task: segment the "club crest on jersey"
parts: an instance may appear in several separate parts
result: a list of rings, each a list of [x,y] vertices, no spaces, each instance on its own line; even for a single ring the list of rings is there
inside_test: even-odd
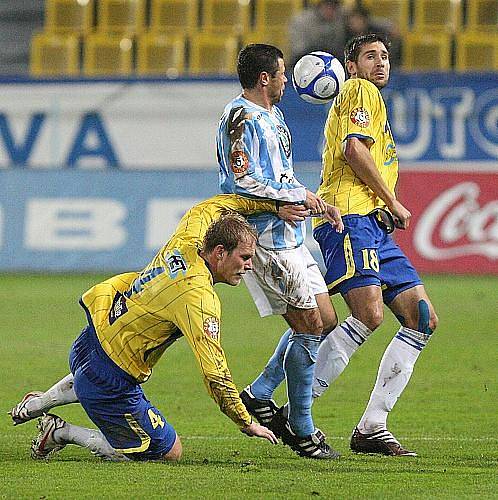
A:
[[[181,253],[176,249],[167,255],[165,260],[166,260],[169,276],[174,280],[180,272],[185,275],[188,267]]]
[[[284,151],[286,158],[289,158],[291,154],[291,139],[289,131],[284,127],[280,125],[277,125],[277,128],[279,141]]]
[[[204,332],[210,337],[214,340],[218,340],[220,328],[218,319],[214,317],[210,317],[205,320],[204,319],[203,328]]]
[[[370,122],[370,117],[368,111],[364,108],[359,107],[361,108],[356,108],[351,112],[350,117],[351,121],[356,125],[361,128],[365,128],[369,126]]]
[[[230,163],[232,171],[236,174],[240,174],[245,172],[249,166],[249,160],[247,156],[244,151],[233,151],[231,154]]]

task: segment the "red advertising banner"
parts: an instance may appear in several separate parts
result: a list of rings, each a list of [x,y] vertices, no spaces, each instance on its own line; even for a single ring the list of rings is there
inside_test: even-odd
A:
[[[419,272],[432,272],[468,274],[498,274],[498,172],[442,172],[426,171],[422,172],[402,171],[400,175],[398,197],[413,215],[409,230],[404,231],[396,230],[396,240]]]

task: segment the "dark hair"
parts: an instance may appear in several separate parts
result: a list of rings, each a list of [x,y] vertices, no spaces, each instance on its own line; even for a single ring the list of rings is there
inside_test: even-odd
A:
[[[227,212],[218,219],[211,223],[204,237],[202,247],[202,251],[206,253],[212,252],[217,245],[221,245],[230,253],[238,246],[239,242],[247,240],[251,238],[257,240],[257,233],[254,227],[248,223],[244,217],[234,212]]]
[[[262,72],[267,72],[274,77],[279,68],[278,59],[283,59],[283,54],[281,50],[271,45],[261,44],[249,44],[240,51],[237,62],[237,70],[240,82],[243,89],[249,89],[255,87]]]
[[[388,39],[385,35],[373,33],[369,33],[356,36],[349,40],[346,44],[344,52],[344,61],[350,61],[357,62],[361,47],[367,44],[376,42],[380,42],[384,44],[388,52],[389,52],[391,45],[390,41]]]

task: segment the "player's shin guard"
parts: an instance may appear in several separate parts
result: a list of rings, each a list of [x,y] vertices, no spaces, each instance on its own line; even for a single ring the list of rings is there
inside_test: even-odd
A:
[[[251,392],[256,399],[265,400],[270,400],[275,390],[285,378],[283,363],[284,357],[292,330],[288,329],[281,337],[275,351],[262,372],[250,386]]]
[[[73,389],[73,375],[70,373],[51,387],[47,391],[40,395],[27,401],[26,407],[29,414],[39,415],[44,413],[48,413],[50,409],[78,401],[78,399]]]
[[[297,436],[302,437],[311,435],[315,430],[311,414],[312,393],[311,393],[315,363],[318,350],[320,343],[320,337],[315,335],[298,333],[293,333],[290,338],[284,359],[284,367],[287,383],[287,389],[289,405],[289,422],[292,429]]]
[[[346,367],[351,357],[354,353],[363,343],[371,333],[371,330],[360,321],[352,316],[350,316],[327,335],[321,344],[318,353],[312,390],[314,398],[321,396],[329,386],[343,371]]]
[[[117,451],[110,445],[101,431],[94,429],[90,429],[71,424],[66,422],[63,428],[57,430],[54,437],[57,441],[66,444],[74,444],[88,449],[94,455],[109,461],[128,461],[129,459],[123,454]]]
[[[387,348],[380,363],[376,382],[366,409],[358,425],[359,432],[370,433],[387,428],[387,417],[405,388],[409,381],[416,361],[431,336],[405,327],[401,327]]]

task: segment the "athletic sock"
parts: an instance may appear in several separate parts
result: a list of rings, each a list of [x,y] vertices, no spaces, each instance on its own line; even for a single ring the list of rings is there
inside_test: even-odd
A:
[[[285,376],[283,365],[284,361],[284,357],[292,330],[293,329],[288,329],[281,337],[275,351],[262,372],[252,383],[250,387],[251,391],[255,398],[263,400],[270,400],[272,397],[275,390],[280,384],[284,380]]]
[[[73,375],[70,373],[41,395],[33,398],[27,401],[26,406],[28,413],[37,415],[48,412],[51,409],[55,407],[77,402],[78,399],[73,389]]]
[[[313,375],[317,353],[320,343],[320,336],[302,333],[293,333],[290,337],[284,359],[284,369],[287,382],[287,389],[289,405],[289,422],[292,429],[298,436],[303,437],[308,436],[315,431],[311,413]]]
[[[358,425],[359,432],[367,434],[387,428],[387,417],[409,381],[416,361],[431,336],[405,327],[401,327],[385,351],[379,367],[376,382],[365,411]]]
[[[110,445],[101,431],[82,427],[65,422],[63,427],[54,431],[53,439],[59,444],[74,444],[88,449],[96,456],[112,461],[128,461],[129,459],[123,454],[118,452]]]
[[[368,337],[371,333],[370,329],[360,321],[352,316],[351,315],[327,335],[319,347],[315,369],[315,374],[313,384],[313,398],[320,397],[334,380],[341,374],[348,364],[351,357],[358,348]]]

